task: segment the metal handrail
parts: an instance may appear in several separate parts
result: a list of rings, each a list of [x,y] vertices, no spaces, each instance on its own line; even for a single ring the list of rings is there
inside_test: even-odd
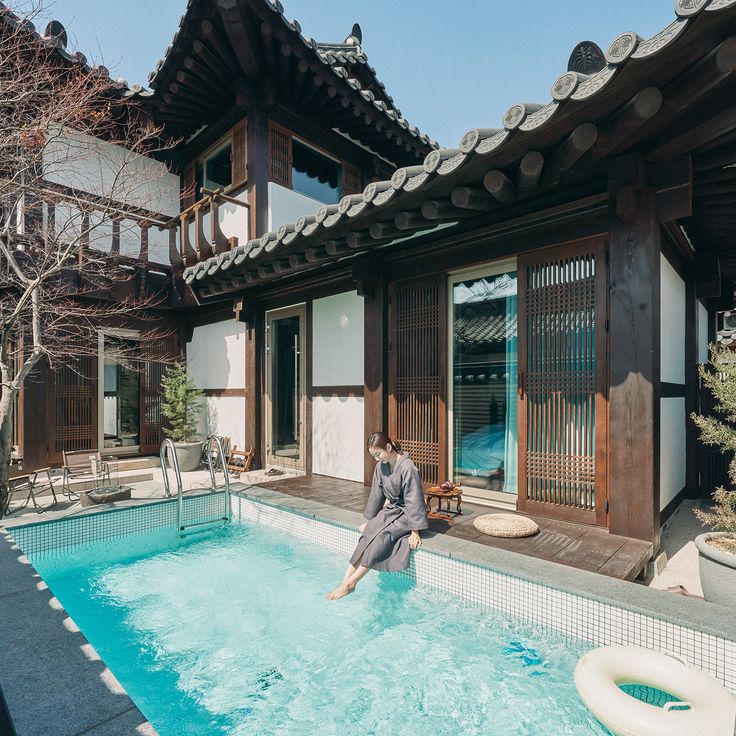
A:
[[[213,491],[217,489],[213,459],[211,449],[213,439],[217,450],[217,456],[224,474],[224,484],[223,488],[226,495],[226,516],[228,521],[231,517],[231,499],[227,463],[221,437],[213,434],[207,437],[207,459],[211,482]]]
[[[168,475],[167,456],[167,449],[172,462],[172,467],[174,471],[177,484],[177,525],[180,530],[182,528],[183,510],[183,486],[179,464],[175,446],[173,442],[169,437],[163,440],[160,449],[160,455],[165,492],[167,498],[171,498],[171,493]]]

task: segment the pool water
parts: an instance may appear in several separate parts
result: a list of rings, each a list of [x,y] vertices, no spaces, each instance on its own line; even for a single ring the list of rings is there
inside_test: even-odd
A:
[[[609,734],[588,712],[577,695],[572,675],[577,659],[589,646],[568,641],[452,596],[418,585],[403,575],[370,573],[350,597],[335,603],[324,599],[344,573],[345,559],[331,551],[262,526],[232,525],[225,529],[181,540],[172,532],[85,545],[69,551],[34,555],[32,561],[56,596],[161,736],[236,734],[423,736],[439,735],[568,736]]]

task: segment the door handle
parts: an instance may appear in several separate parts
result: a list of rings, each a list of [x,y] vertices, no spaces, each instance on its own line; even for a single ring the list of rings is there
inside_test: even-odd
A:
[[[517,381],[518,387],[517,387],[519,399],[523,399],[525,394],[525,381],[526,377],[524,372],[519,372]]]

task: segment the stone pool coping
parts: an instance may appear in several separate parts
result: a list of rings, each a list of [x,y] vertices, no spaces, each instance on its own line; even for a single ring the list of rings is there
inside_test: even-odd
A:
[[[113,504],[111,508],[94,507],[70,513],[49,514],[44,520],[10,519],[0,531],[0,641],[11,642],[0,659],[0,684],[18,736],[120,736],[124,735],[157,736],[155,731],[16,545],[12,539],[13,528],[97,513],[110,513],[136,506],[175,502],[175,499],[145,499]],[[422,550],[467,562],[532,581],[726,639],[736,641],[736,620],[729,609],[544,560],[451,537],[424,532]],[[232,493],[263,504],[354,530],[364,521],[361,514],[317,501],[295,497],[263,487],[232,488]]]
[[[562,564],[437,533],[423,532],[422,550],[459,560],[470,562],[506,574],[621,608],[732,641],[736,641],[736,617],[729,608],[606,576],[595,572],[573,568]],[[267,488],[251,486],[244,490],[232,491],[243,497],[319,520],[355,529],[364,521],[362,514],[309,499],[298,498]]]

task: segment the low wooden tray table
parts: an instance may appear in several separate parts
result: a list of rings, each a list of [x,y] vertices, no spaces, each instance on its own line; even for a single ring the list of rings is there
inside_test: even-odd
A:
[[[451,520],[457,516],[462,514],[461,508],[462,496],[462,489],[459,487],[452,490],[445,490],[438,486],[425,484],[424,488],[425,500],[428,518],[433,519]],[[450,506],[452,500],[456,501],[456,512],[452,512]],[[437,499],[437,507],[435,511],[432,511],[432,499]],[[447,502],[447,506],[446,511],[443,511],[442,506],[443,499]]]

